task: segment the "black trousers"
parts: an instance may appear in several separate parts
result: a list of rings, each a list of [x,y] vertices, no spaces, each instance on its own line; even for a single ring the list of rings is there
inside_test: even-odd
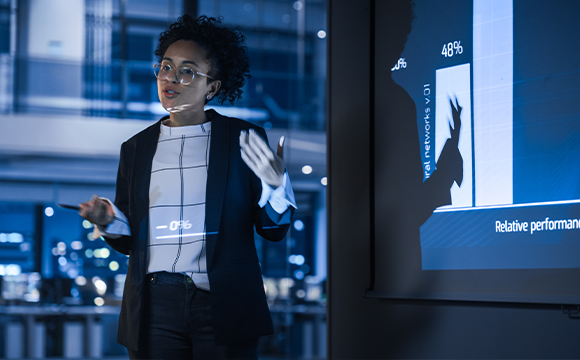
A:
[[[257,359],[258,339],[247,341],[226,346],[214,346],[213,329],[211,318],[211,305],[209,292],[197,288],[189,277],[178,273],[158,272],[147,275],[148,316],[141,337],[138,351],[129,350],[129,358],[134,359],[169,359],[173,360],[184,359]]]

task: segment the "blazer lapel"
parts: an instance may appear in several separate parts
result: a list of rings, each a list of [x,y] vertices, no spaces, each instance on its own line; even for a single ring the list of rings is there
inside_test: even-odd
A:
[[[210,153],[208,173],[206,188],[206,217],[205,221],[206,225],[207,258],[208,268],[210,267],[217,240],[217,235],[220,227],[220,223],[224,200],[229,157],[230,133],[230,125],[229,121],[211,109],[207,114],[212,122],[211,127],[211,134]]]
[[[149,192],[152,163],[153,158],[155,154],[160,132],[160,122],[158,122],[145,130],[142,137],[140,137],[136,144],[135,159],[134,158],[133,180],[135,188],[136,199],[135,200],[136,210],[140,216],[148,214],[149,202]],[[140,213],[144,210],[145,214]]]
[[[140,266],[143,267],[147,265],[147,248],[149,233],[148,217],[149,211],[149,191],[152,165],[152,161],[155,154],[160,132],[160,125],[160,121],[146,129],[136,143],[136,147],[133,172],[133,182],[135,198],[134,200],[135,208],[134,210],[139,220],[138,248]],[[146,269],[142,268],[141,274],[145,274]]]

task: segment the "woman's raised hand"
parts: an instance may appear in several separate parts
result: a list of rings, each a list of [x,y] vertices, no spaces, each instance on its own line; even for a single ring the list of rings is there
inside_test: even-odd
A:
[[[248,133],[241,131],[240,136],[241,157],[248,166],[258,177],[269,185],[275,188],[279,187],[282,183],[285,170],[285,166],[283,158],[283,153],[284,137],[281,137],[277,149],[277,153],[273,152],[262,138],[251,128]]]

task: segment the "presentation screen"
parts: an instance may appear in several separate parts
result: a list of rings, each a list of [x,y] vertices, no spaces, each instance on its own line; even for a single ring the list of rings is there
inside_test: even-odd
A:
[[[577,16],[580,12],[580,2],[573,0],[472,0],[415,0],[412,19],[407,1],[375,2],[374,150],[374,285],[368,296],[389,297],[580,304],[580,93],[580,33]]]

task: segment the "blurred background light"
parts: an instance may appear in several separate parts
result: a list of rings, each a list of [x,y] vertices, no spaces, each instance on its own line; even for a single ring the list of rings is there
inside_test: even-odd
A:
[[[83,276],[77,276],[75,279],[75,283],[79,286],[85,286],[87,282],[86,278]]]
[[[302,280],[304,277],[304,273],[300,270],[296,270],[294,273],[294,277],[299,280]]]
[[[79,272],[76,268],[72,268],[67,271],[67,276],[72,279],[76,278],[78,276]]]
[[[58,258],[58,261],[59,265],[64,267],[67,263],[67,261],[65,257],[62,256]]]
[[[288,262],[299,266],[303,265],[305,262],[305,257],[302,255],[293,255],[295,254],[288,256]]]
[[[109,266],[110,270],[115,271],[116,271],[119,269],[119,265],[118,262],[114,261],[111,261],[109,264]]]
[[[101,279],[100,278],[94,279],[93,277],[93,283],[96,289],[98,294],[102,296],[103,295],[105,294],[107,290],[107,286],[105,282]]]
[[[13,232],[14,233],[10,233],[7,235],[7,239],[9,243],[22,243],[24,240],[23,235],[19,233]]]
[[[303,265],[305,261],[305,257],[302,255],[296,255],[295,260],[295,264],[299,266]]]
[[[20,274],[21,274],[21,268],[19,265],[15,264],[10,264],[5,266],[5,274],[9,276],[16,276]]]
[[[46,207],[44,211],[44,212],[47,217],[52,217],[54,214],[54,209],[51,207]]]
[[[300,231],[304,230],[304,223],[299,219],[294,221],[294,228],[298,231]]]
[[[102,248],[101,250],[100,248],[100,257],[104,259],[108,258],[110,255],[110,250],[106,248]]]

